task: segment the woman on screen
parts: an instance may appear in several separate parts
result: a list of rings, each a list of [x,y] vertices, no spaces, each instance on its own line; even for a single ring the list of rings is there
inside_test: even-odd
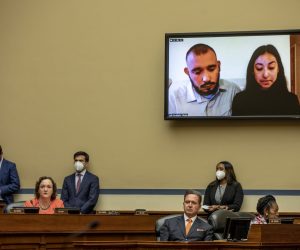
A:
[[[264,45],[257,48],[254,52],[250,60],[247,68],[246,85],[245,90],[239,93],[234,97],[232,107],[232,116],[243,116],[282,115],[299,115],[300,113],[299,101],[296,95],[288,91],[286,78],[285,77],[283,65],[278,50],[272,45]]]
[[[242,187],[240,183],[236,179],[233,167],[231,163],[227,161],[222,161],[217,164],[216,169],[216,179],[207,186],[204,197],[203,208],[206,212],[211,213],[219,209],[225,209],[235,211],[239,211],[241,207],[243,200],[244,195]]]
[[[277,203],[275,197],[271,195],[267,195],[259,199],[257,205],[257,210],[258,214],[255,218],[251,223],[254,224],[267,224],[267,220],[270,219],[274,219],[278,218],[279,214],[278,213],[279,208]]]
[[[56,184],[52,178],[44,176],[39,178],[40,179],[36,182],[35,191],[35,198],[25,202],[24,206],[27,207],[39,207],[39,213],[42,214],[54,214],[55,210],[55,208],[60,208],[64,207],[63,201],[57,198],[56,197],[57,193],[57,188]]]

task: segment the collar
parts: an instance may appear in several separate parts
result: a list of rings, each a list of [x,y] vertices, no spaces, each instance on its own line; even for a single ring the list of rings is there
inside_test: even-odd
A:
[[[0,163],[0,168],[1,168],[3,160],[4,159],[2,155]]]
[[[265,218],[261,215],[259,215],[258,214],[257,219],[258,224],[267,224],[267,222]]]
[[[187,219],[191,219],[192,221],[192,223],[196,220],[197,216],[197,215],[191,218],[189,217],[184,213],[184,220],[186,224]]]
[[[85,169],[79,173],[75,172],[75,176],[77,177],[77,174],[81,174],[82,179],[83,178],[87,170]]]
[[[191,82],[189,81],[187,84],[187,96],[186,98],[188,103],[190,102],[194,102],[196,101],[198,103],[208,102],[214,98],[215,97],[219,95],[220,95],[221,92],[226,92],[227,90],[225,85],[224,87],[223,81],[221,78],[219,81],[219,88],[215,94],[210,96],[207,98],[203,96],[202,96],[195,91],[193,87]]]

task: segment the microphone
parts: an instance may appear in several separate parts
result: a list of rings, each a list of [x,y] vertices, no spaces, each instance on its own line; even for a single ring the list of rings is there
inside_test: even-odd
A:
[[[67,246],[64,244],[69,244],[73,242],[75,239],[75,241],[80,237],[87,233],[89,230],[97,228],[100,224],[100,221],[96,220],[94,221],[90,221],[92,222],[88,223],[85,229],[80,231],[76,233],[73,233],[64,238],[64,239],[61,243],[61,248],[59,249],[63,249]]]
[[[98,221],[92,221],[92,222],[88,224],[88,229],[93,229],[99,226],[100,224],[100,222]]]

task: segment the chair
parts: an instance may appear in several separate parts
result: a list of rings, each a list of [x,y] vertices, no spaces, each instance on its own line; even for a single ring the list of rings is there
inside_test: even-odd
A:
[[[160,241],[160,229],[161,227],[164,223],[166,219],[168,219],[176,217],[182,215],[180,214],[174,214],[166,216],[159,218],[156,222],[155,229],[156,233],[157,241]]]
[[[214,239],[218,240],[222,240],[227,218],[231,218],[240,217],[238,214],[229,210],[225,210],[221,209],[215,211],[210,215],[208,219],[208,223],[213,226],[214,234]]]
[[[15,207],[23,207],[25,202],[26,201],[16,201],[18,202],[14,202],[7,205],[4,210],[4,213],[10,213],[10,210]]]
[[[241,217],[250,218],[251,220],[255,219],[255,214],[250,212],[234,212],[240,216],[238,217]]]
[[[166,219],[170,219],[176,217],[184,215],[182,214],[172,214],[174,215],[170,215],[159,218],[156,222],[155,228],[156,232],[157,241],[160,241],[160,229],[161,227],[164,223]],[[206,223],[208,223],[208,221],[201,217],[198,217],[198,218]]]

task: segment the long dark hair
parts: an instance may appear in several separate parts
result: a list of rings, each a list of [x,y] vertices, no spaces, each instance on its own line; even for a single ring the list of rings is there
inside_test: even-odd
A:
[[[279,70],[276,81],[275,80],[274,84],[268,89],[274,91],[274,93],[282,94],[287,93],[289,92],[287,88],[287,84],[285,76],[284,69],[280,55],[278,51],[273,45],[269,44],[268,45],[264,45],[257,48],[253,53],[247,67],[246,86],[245,92],[260,92],[261,90],[259,85],[256,81],[254,75],[254,65],[257,58],[262,55],[266,53],[272,54],[275,58],[276,58]]]
[[[216,166],[216,168],[219,164],[223,164],[225,169],[226,177],[225,177],[227,182],[229,185],[232,184],[232,183],[237,181],[236,178],[236,177],[233,166],[230,162],[226,161],[223,161],[219,162]],[[215,180],[218,182],[218,179]]]

